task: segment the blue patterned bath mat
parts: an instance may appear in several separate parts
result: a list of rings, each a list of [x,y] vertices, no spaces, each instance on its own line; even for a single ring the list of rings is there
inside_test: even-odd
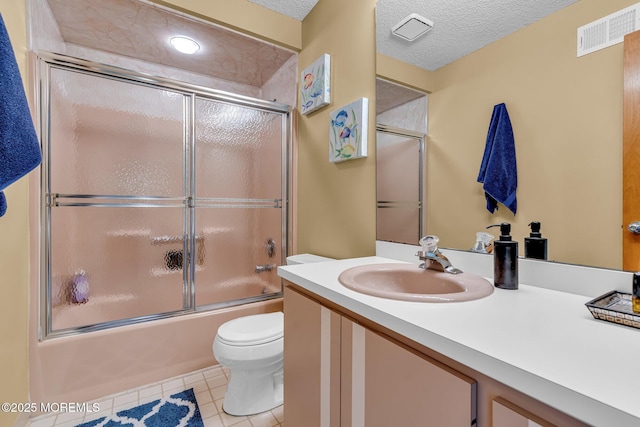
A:
[[[152,402],[140,405],[133,408],[120,411],[115,414],[88,422],[80,424],[76,427],[204,427],[200,412],[197,404],[193,389],[189,389],[182,392],[174,394],[169,397],[156,400]]]

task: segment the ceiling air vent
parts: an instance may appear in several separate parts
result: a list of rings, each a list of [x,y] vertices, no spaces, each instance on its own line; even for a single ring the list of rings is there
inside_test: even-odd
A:
[[[577,35],[577,56],[579,57],[613,45],[622,42],[625,35],[640,28],[640,3],[636,4],[609,15],[603,18],[578,28]]]
[[[417,14],[412,13],[397,24],[392,29],[392,33],[401,38],[408,41],[413,41],[433,28],[433,22]]]

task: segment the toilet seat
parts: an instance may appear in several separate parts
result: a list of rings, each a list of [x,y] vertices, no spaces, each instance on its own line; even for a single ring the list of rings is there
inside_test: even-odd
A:
[[[251,346],[268,343],[282,338],[284,331],[283,312],[270,313],[246,316],[231,320],[219,327],[217,334],[217,338],[220,342],[230,346]]]

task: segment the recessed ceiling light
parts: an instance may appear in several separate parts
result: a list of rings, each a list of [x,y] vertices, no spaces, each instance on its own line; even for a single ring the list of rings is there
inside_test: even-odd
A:
[[[433,28],[433,22],[417,14],[411,13],[392,28],[392,33],[397,36],[409,41],[413,41]]]
[[[170,39],[171,45],[177,50],[182,53],[189,54],[194,54],[200,50],[200,45],[194,40],[188,37],[184,36],[175,36]]]

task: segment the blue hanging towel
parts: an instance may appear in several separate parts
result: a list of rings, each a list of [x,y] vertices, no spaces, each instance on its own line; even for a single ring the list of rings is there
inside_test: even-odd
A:
[[[0,14],[0,217],[6,213],[7,205],[6,199],[2,190],[25,175],[41,163],[41,154],[40,147],[29,109],[21,78],[13,50],[2,16]]]
[[[517,208],[516,190],[517,186],[517,173],[514,137],[510,119],[505,104],[502,103],[494,106],[481,165],[477,181],[483,184],[488,209],[492,214],[497,208],[498,202],[504,205],[515,215]]]

